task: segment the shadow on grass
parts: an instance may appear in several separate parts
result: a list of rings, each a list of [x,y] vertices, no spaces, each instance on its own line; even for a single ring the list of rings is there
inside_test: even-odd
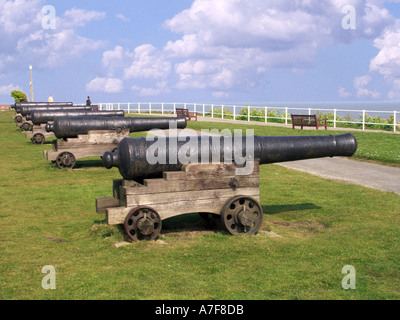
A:
[[[161,235],[175,234],[189,232],[209,232],[229,234],[224,227],[222,222],[220,220],[220,216],[214,215],[212,219],[208,219],[206,220],[197,213],[191,213],[169,218],[162,221],[162,228]],[[307,210],[314,210],[323,208],[310,203],[302,203],[304,204],[283,205],[263,206],[263,210],[264,214],[275,214],[285,212]],[[118,225],[118,231],[123,234],[126,241],[129,240],[125,234],[123,225]],[[95,220],[94,225],[105,225],[105,220]],[[107,231],[106,236],[110,235]]]
[[[217,230],[217,225],[216,221],[207,221],[200,217],[199,213],[193,213],[191,214],[187,214],[174,217],[163,220],[162,233],[164,234],[173,233],[181,231],[202,231]]]
[[[268,215],[272,214],[276,214],[284,212],[298,211],[307,210],[311,210],[322,209],[322,207],[315,205],[311,203],[304,203],[302,204],[282,205],[263,206],[262,208],[264,214],[268,214]]]

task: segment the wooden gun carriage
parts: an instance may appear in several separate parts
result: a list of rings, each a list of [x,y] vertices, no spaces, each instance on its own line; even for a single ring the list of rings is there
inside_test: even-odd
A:
[[[120,131],[110,130],[102,130],[90,131],[86,134],[78,135],[78,138],[68,138],[64,140],[54,140],[52,150],[44,150],[44,157],[49,161],[55,162],[59,169],[69,168],[71,169],[75,167],[77,160],[87,157],[97,156],[101,156],[108,151],[115,151],[121,139],[129,136],[130,132],[128,128]]]
[[[228,232],[234,235],[245,233],[250,234],[256,234],[262,224],[263,218],[263,212],[260,202],[259,173],[259,163],[255,161],[253,174],[247,175],[237,175],[237,164],[190,164],[183,167],[182,171],[172,172],[164,172],[162,178],[146,179],[142,181],[126,180],[114,180],[113,187],[113,197],[96,199],[96,207],[98,214],[106,214],[106,220],[109,225],[123,225],[127,235],[132,241],[145,240],[154,240],[160,233],[163,220],[185,214],[199,212],[204,219],[211,219],[220,216],[224,226]]]

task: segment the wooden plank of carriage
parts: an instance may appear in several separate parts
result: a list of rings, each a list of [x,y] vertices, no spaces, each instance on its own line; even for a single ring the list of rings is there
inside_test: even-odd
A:
[[[259,165],[256,161],[253,173],[243,176],[235,174],[237,167],[233,164],[191,164],[183,167],[183,171],[165,173],[163,178],[155,179],[145,179],[143,184],[121,180],[114,180],[114,198],[100,198],[96,199],[97,212],[101,214],[106,213],[107,224],[123,224],[128,213],[136,207],[144,205],[149,206],[159,213],[162,220],[175,216],[187,213],[200,212],[206,212],[220,214],[223,206],[230,199],[238,195],[254,197],[258,202],[260,198],[259,181]],[[221,178],[211,180],[209,174],[205,177],[203,173],[209,170],[216,174],[221,173]],[[166,177],[172,178],[175,174],[179,179],[167,180]],[[222,173],[229,173],[228,176],[222,177]],[[182,179],[182,175],[187,175],[187,179]]]

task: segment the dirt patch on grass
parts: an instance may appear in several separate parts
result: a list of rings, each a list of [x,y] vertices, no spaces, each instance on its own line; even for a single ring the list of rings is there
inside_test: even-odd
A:
[[[58,243],[58,244],[67,242],[67,240],[62,239],[54,237],[47,237],[47,239],[56,243]]]

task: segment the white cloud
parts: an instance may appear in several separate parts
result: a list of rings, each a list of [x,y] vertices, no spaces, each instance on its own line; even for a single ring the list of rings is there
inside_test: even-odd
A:
[[[97,92],[114,93],[118,93],[123,91],[123,83],[120,79],[114,78],[105,78],[97,77],[89,82],[86,86],[86,90],[89,92]]]
[[[164,48],[165,54],[172,60],[183,60],[177,62],[174,69],[179,79],[177,87],[182,89],[191,88],[209,88],[218,91],[243,86],[255,86],[271,68],[303,69],[314,65],[314,57],[318,49],[325,46],[348,43],[361,38],[373,39],[379,35],[386,26],[393,22],[393,18],[382,5],[371,0],[330,0],[326,1],[310,0],[297,1],[287,0],[276,1],[270,0],[195,0],[190,8],[181,12],[171,19],[165,22],[165,27],[174,32],[183,34],[181,39],[168,42]],[[357,13],[357,29],[350,32],[342,27],[343,14],[341,9],[346,5],[353,5]]]
[[[10,91],[17,90],[22,91],[22,89],[19,85],[9,84],[10,85],[6,85],[0,86],[0,95],[8,95],[12,92]]]
[[[372,78],[370,75],[365,75],[363,76],[355,77],[354,82],[354,87],[357,91],[356,94],[358,98],[371,98],[375,99],[380,98],[381,95],[378,91],[374,90],[367,89],[366,86],[371,82]]]
[[[280,0],[194,0],[190,8],[181,12],[163,24],[170,31],[180,34],[179,39],[168,41],[162,49],[149,44],[144,44],[133,49],[117,46],[103,53],[102,64],[108,78],[118,78],[125,82],[135,79],[136,83],[130,88],[141,95],[153,96],[170,92],[170,88],[185,89],[209,89],[214,97],[226,98],[229,91],[239,88],[252,88],[265,82],[265,77],[271,69],[282,68],[303,71],[316,65],[315,55],[321,48],[338,45],[344,45],[363,39],[371,40],[380,36],[384,29],[396,22],[380,0]],[[352,94],[340,86],[337,94],[341,97],[378,98],[380,93],[368,87],[372,80],[360,77],[354,80],[355,93]],[[341,9],[347,5],[351,5],[356,9],[357,21],[355,30],[345,30],[342,25],[342,21],[345,16]],[[385,53],[377,72],[390,72],[390,64],[397,65],[397,56],[390,60]],[[387,47],[378,41],[387,42],[383,36],[374,41],[377,47]],[[128,19],[120,13],[117,18],[123,20]],[[392,38],[397,36],[400,32],[393,30]]]
[[[57,25],[58,23],[58,27],[65,28],[71,28],[82,27],[93,21],[100,20],[104,19],[106,16],[106,12],[92,11],[81,9],[75,8],[65,11],[62,17],[58,18]]]
[[[229,93],[221,91],[214,91],[213,93],[212,91],[212,96],[219,99],[220,98],[229,98],[230,94],[229,96]]]
[[[42,9],[46,2],[43,0],[18,0],[12,1],[0,0],[0,62],[0,71],[5,73],[10,72],[15,72],[15,63],[12,61],[18,61],[18,66],[22,66],[30,63],[44,67],[52,68],[57,67],[69,61],[78,59],[88,52],[99,48],[104,45],[103,41],[95,40],[79,35],[76,29],[84,26],[93,21],[105,18],[105,12],[90,11],[74,8],[68,10],[64,13],[56,12],[56,17],[57,21],[55,30],[45,30],[42,26],[42,20],[45,16]]]
[[[377,72],[382,75],[383,75],[391,88],[388,94],[389,99],[400,99],[400,95],[399,91],[400,87],[400,18],[391,26],[386,29],[374,42],[374,46],[380,50],[378,54],[370,61],[370,71]]]
[[[125,49],[121,46],[117,46],[112,50],[106,51],[103,53],[102,62],[103,66],[108,70],[109,74],[114,74],[114,71],[120,68],[128,68],[131,63],[131,62],[134,58],[134,53],[129,52],[129,49]]]
[[[117,14],[116,17],[117,18],[125,22],[129,22],[130,20],[130,19],[126,17],[122,14]]]
[[[338,91],[338,95],[343,98],[347,98],[352,96],[352,94],[346,91],[348,90],[344,89],[346,88],[340,87]]]
[[[162,53],[157,49],[153,46],[149,44],[145,44],[134,49],[134,57],[133,61],[129,67],[124,70],[124,77],[127,79],[138,78],[147,79],[145,78],[161,79],[165,79],[169,74],[171,70],[171,63],[165,59]]]
[[[155,96],[163,94],[167,94],[170,93],[170,90],[166,81],[161,81],[156,84],[156,88],[142,88],[136,85],[132,86],[131,90],[136,92],[141,96]]]

